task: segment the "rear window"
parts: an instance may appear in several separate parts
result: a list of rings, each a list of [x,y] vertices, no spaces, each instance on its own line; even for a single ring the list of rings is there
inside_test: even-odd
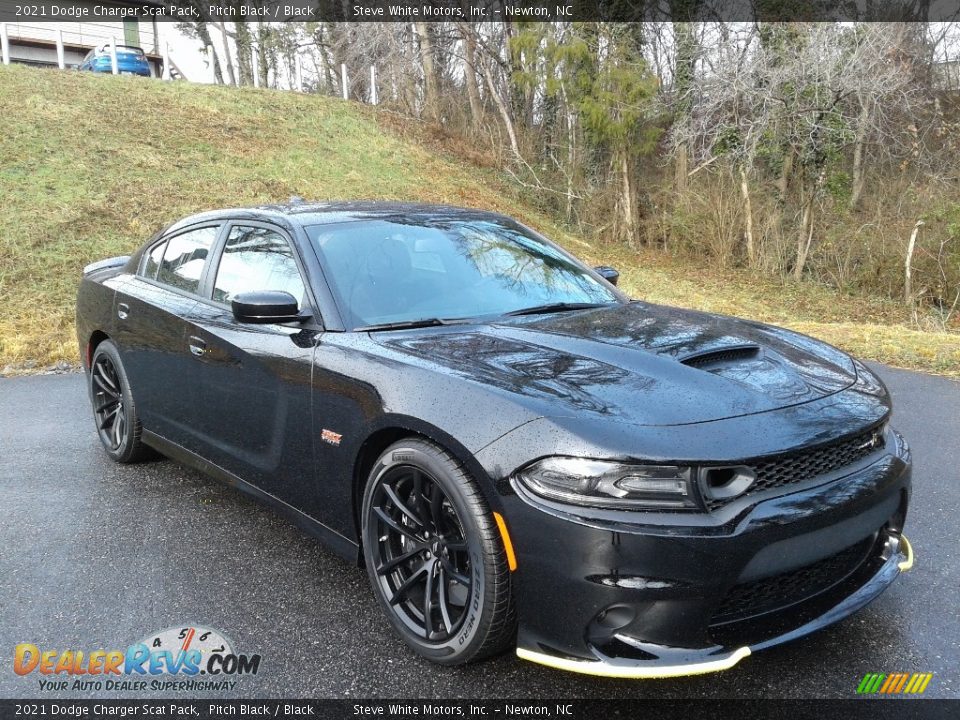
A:
[[[134,54],[140,57],[146,57],[144,52],[140,47],[131,46],[117,45],[116,50],[118,54]],[[97,50],[98,54],[106,55],[110,54],[110,45],[104,45]]]
[[[191,293],[197,292],[202,274],[209,252],[217,236],[218,226],[201,228],[177,235],[168,239],[158,270],[156,279],[163,283]]]
[[[158,269],[162,260],[167,241],[164,240],[151,248],[145,255],[142,268],[141,275],[150,279],[156,279]]]

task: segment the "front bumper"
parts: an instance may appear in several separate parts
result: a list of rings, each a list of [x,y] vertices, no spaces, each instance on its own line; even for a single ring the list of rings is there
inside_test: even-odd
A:
[[[503,498],[518,563],[514,586],[520,620],[517,654],[522,658],[567,671],[623,678],[660,678],[723,671],[758,650],[797,639],[849,616],[878,597],[913,561],[913,551],[902,530],[910,493],[910,451],[891,433],[890,451],[838,478],[705,520],[702,525],[643,524],[610,521],[611,515],[573,517],[542,506],[539,500],[521,492]],[[778,602],[756,605],[780,587],[792,590]],[[819,587],[820,574],[831,580]]]
[[[693,659],[695,652],[690,650],[682,651],[685,660],[677,664],[669,664],[669,660],[659,661],[641,661],[610,657],[594,648],[594,660],[564,657],[517,647],[517,657],[553,668],[589,675],[629,679],[658,679],[705,674],[729,669],[757,650],[790,641],[814,632],[844,618],[870,603],[888,587],[899,573],[909,570],[913,564],[913,550],[906,536],[889,535],[890,553],[877,572],[863,585],[818,618],[802,624],[794,629],[751,646],[745,645],[732,650],[717,647],[702,651],[702,659]]]

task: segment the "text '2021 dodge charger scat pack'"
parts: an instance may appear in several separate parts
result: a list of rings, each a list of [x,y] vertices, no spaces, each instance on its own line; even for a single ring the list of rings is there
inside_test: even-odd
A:
[[[910,452],[891,424],[888,391],[867,366],[807,336],[759,323],[631,300],[616,288],[616,270],[587,267],[539,234],[500,214],[447,207],[367,202],[291,204],[212,212],[189,217],[161,231],[133,255],[88,265],[78,293],[77,325],[98,433],[107,452],[118,462],[138,461],[155,451],[202,470],[275,506],[368,572],[374,594],[393,628],[415,652],[440,664],[460,664],[513,648],[523,658],[562,669],[618,677],[662,677],[722,670],[760,649],[795,639],[847,616],[875,599],[914,559],[902,530],[910,493]]]

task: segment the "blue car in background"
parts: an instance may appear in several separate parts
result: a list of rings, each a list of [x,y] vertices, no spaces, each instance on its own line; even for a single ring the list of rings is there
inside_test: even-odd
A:
[[[151,68],[144,52],[141,48],[133,46],[116,45],[116,50],[118,73],[123,74],[133,74],[147,77],[151,77]],[[79,66],[78,70],[105,73],[112,73],[112,65],[110,45],[105,44],[90,51]]]

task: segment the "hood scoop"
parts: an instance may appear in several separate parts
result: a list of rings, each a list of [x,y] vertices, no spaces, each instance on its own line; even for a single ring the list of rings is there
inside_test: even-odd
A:
[[[760,352],[760,346],[752,344],[743,344],[722,347],[704,351],[699,351],[678,357],[679,362],[689,366],[698,368],[721,363],[727,363],[756,358]]]

